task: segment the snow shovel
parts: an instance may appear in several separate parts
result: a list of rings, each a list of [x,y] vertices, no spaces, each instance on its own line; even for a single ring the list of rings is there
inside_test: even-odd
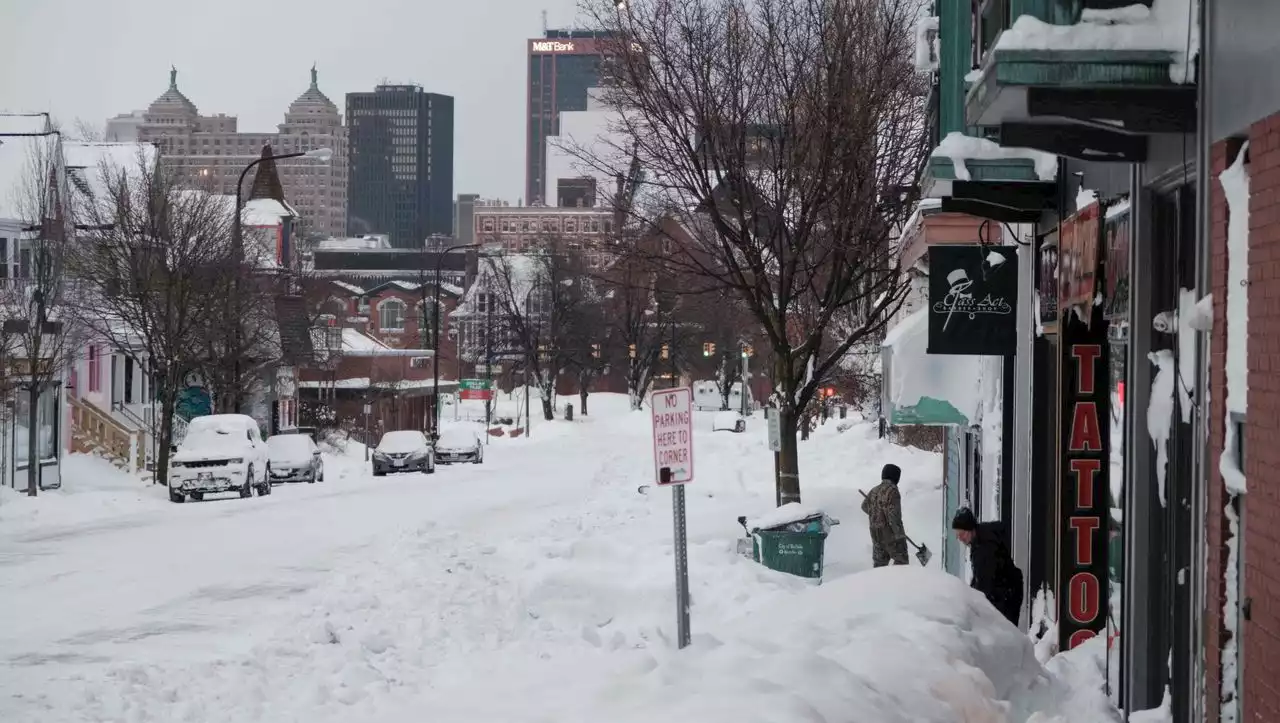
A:
[[[926,545],[918,545],[908,536],[904,535],[905,539],[916,551],[915,556],[923,568],[926,567],[933,555]],[[858,491],[864,498],[868,497],[864,491],[860,490]]]

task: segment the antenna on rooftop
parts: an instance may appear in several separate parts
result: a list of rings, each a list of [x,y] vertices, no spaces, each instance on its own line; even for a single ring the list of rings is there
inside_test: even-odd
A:
[[[545,8],[541,12],[542,30],[544,37],[549,29],[548,22],[548,12]]]

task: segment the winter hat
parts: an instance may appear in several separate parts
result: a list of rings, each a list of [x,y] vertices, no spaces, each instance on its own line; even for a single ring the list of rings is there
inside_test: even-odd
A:
[[[897,465],[891,464],[886,464],[882,469],[881,479],[889,481],[896,484],[900,481],[901,471]]]
[[[953,518],[952,525],[953,530],[975,531],[977,528],[977,521],[972,511],[968,507],[963,507],[958,510]]]

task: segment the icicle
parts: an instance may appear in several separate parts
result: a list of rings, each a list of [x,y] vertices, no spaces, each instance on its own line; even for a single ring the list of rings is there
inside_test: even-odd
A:
[[[1162,506],[1167,504],[1165,491],[1168,457],[1168,444],[1172,428],[1176,373],[1173,352],[1169,350],[1159,350],[1148,355],[1151,362],[1157,366],[1157,372],[1153,382],[1147,409],[1147,422],[1148,434],[1157,453],[1156,467],[1159,499]]]

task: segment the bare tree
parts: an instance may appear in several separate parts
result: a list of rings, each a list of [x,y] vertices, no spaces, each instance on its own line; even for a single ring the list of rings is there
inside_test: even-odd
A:
[[[615,351],[611,342],[611,331],[599,284],[595,278],[582,274],[576,283],[580,284],[578,302],[570,306],[567,316],[567,339],[566,360],[576,379],[580,403],[580,413],[588,415],[588,399],[593,383],[608,371],[614,358]]]
[[[849,348],[881,329],[905,296],[906,282],[891,254],[890,231],[906,212],[905,197],[917,184],[926,148],[923,84],[911,63],[912,31],[920,0],[692,0],[680,4],[664,0],[592,1],[587,9],[598,29],[609,31],[611,86],[608,101],[618,112],[617,143],[603,155],[614,159],[634,152],[651,175],[640,206],[675,217],[688,236],[664,263],[669,268],[734,293],[755,320],[769,347],[782,439],[777,482],[779,504],[801,499],[796,435],[800,416]]]
[[[664,346],[669,352],[674,320],[673,309],[674,296],[663,285],[659,266],[643,254],[629,253],[615,257],[602,276],[604,286],[603,305],[607,312],[609,338],[625,359],[625,376],[631,408],[636,411],[641,408],[663,357]]]
[[[574,347],[574,321],[582,312],[584,305],[594,303],[592,285],[583,267],[581,255],[569,252],[556,240],[552,239],[538,244],[538,250],[526,254],[486,257],[484,265],[485,282],[492,290],[491,299],[500,306],[506,321],[509,340],[521,353],[525,370],[541,394],[544,419],[554,419],[556,382],[571,364],[571,353]]]
[[[4,285],[0,306],[6,313],[3,330],[9,366],[11,388],[21,391],[18,402],[26,411],[26,458],[28,469],[28,496],[38,495],[40,460],[52,452],[57,440],[53,438],[51,420],[44,438],[39,412],[44,394],[50,391],[76,357],[80,344],[78,329],[66,319],[67,290],[64,273],[65,256],[74,227],[69,208],[70,200],[61,165],[61,152],[57,133],[34,137],[27,145],[22,174],[13,200],[23,226],[18,251],[21,260],[18,276]],[[21,407],[15,415],[15,421],[23,417]]]
[[[156,482],[166,483],[170,447],[174,439],[174,416],[181,391],[205,364],[205,334],[224,312],[224,275],[231,248],[231,219],[222,198],[203,192],[183,190],[177,177],[141,153],[135,165],[127,167],[99,166],[101,196],[88,199],[78,213],[91,235],[76,246],[68,266],[81,285],[74,311],[78,322],[124,354],[145,353],[157,384],[161,413],[158,422]]]

